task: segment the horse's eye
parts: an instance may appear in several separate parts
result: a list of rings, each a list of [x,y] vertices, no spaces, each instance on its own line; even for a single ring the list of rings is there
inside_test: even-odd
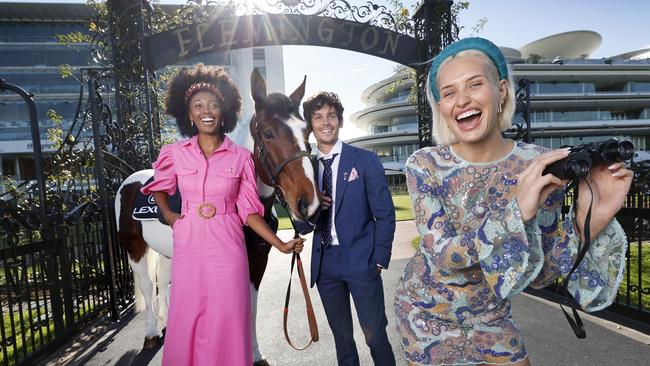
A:
[[[274,134],[269,130],[265,130],[263,134],[264,138],[268,139],[272,139],[274,138]]]

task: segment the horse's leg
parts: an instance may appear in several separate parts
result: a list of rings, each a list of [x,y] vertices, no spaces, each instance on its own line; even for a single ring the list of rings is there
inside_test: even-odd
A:
[[[150,271],[148,262],[153,259],[149,255],[152,250],[148,249],[146,254],[137,262],[132,261],[129,257],[129,262],[134,274],[136,286],[136,292],[138,286],[139,288],[144,300],[145,324],[145,339],[143,347],[145,349],[149,349],[158,345],[158,336],[156,314],[153,306],[154,288],[154,284],[150,276]],[[138,302],[136,298],[136,310],[138,310]]]
[[[157,275],[158,291],[158,319],[162,328],[165,329],[167,320],[168,312],[169,285],[171,278],[171,259],[163,255],[159,255],[158,271]]]

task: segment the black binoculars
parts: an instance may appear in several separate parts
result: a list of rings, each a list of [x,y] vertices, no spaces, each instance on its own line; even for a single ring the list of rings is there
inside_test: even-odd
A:
[[[573,180],[583,178],[587,176],[592,167],[602,164],[609,164],[626,161],[632,158],[634,154],[634,145],[628,140],[620,141],[614,139],[609,140],[584,144],[571,148],[568,156],[547,166],[542,174],[552,174],[557,177],[564,180]]]

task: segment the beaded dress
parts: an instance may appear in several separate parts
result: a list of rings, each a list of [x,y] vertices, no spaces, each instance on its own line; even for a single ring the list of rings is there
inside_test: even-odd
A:
[[[407,184],[415,216],[415,221],[421,238],[419,248],[408,263],[398,284],[394,307],[403,350],[407,360],[417,365],[461,365],[481,363],[504,364],[516,362],[526,357],[526,351],[520,331],[512,320],[510,299],[528,286],[542,288],[552,283],[560,276],[568,273],[577,255],[579,236],[574,230],[572,207],[565,220],[560,219],[564,193],[560,188],[550,195],[532,220],[524,224],[515,197],[518,188],[517,176],[539,155],[545,152],[545,148],[520,142],[515,144],[511,152],[501,159],[487,163],[470,163],[456,156],[451,147],[432,147],[418,150],[409,159],[406,166]],[[583,261],[570,279],[569,291],[587,312],[606,308],[614,299],[623,274],[627,242],[624,232],[616,220],[612,221],[594,240]]]

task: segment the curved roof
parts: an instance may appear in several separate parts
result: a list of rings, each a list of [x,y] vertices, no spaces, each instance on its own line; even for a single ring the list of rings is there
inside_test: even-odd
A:
[[[626,59],[624,60],[633,59],[641,59],[650,58],[650,47],[646,48],[645,48],[620,54],[613,56],[607,58],[611,59]]]
[[[542,38],[527,44],[519,48],[523,57],[528,58],[532,54],[541,56],[544,59],[553,59],[557,57],[570,58],[582,58],[587,57],[601,45],[602,39],[601,35],[596,32],[587,30],[572,31],[560,33]]]
[[[409,73],[398,72],[389,77],[371,85],[362,92],[361,99],[366,105],[374,105],[379,100],[390,96],[387,93],[389,88],[394,87],[398,90],[410,89],[412,82]]]
[[[502,46],[498,46],[506,58],[520,58],[522,57],[522,53],[517,49],[509,47]]]

